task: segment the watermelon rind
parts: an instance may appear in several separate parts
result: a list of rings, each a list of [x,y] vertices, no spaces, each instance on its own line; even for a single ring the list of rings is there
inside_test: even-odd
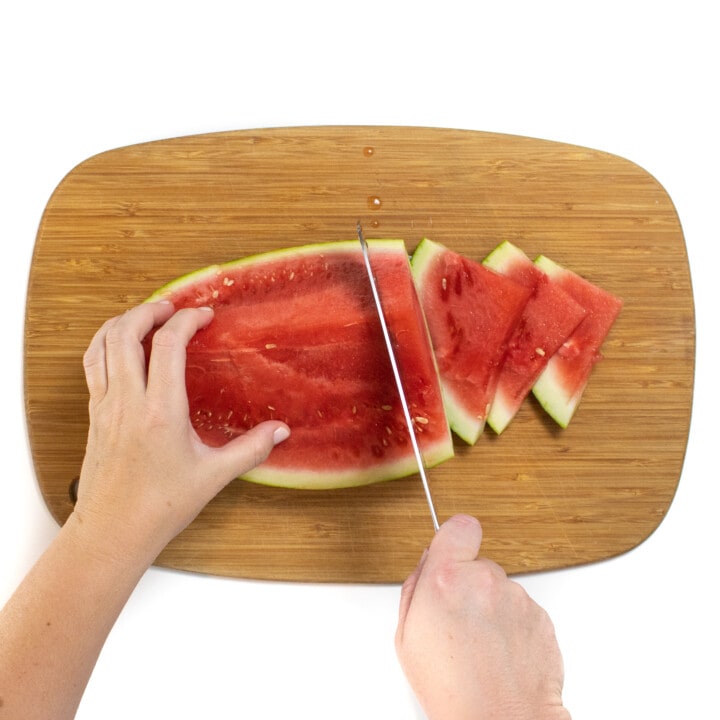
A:
[[[553,356],[536,381],[532,390],[533,394],[543,408],[561,428],[567,429],[578,406],[587,383],[583,384],[575,394],[570,395],[563,390],[559,370],[559,357]]]
[[[249,256],[221,264],[213,264],[186,274],[160,287],[145,302],[151,302],[169,298],[175,300],[181,297],[188,299],[191,306],[213,305],[218,301],[217,292],[213,293],[212,287],[220,287],[221,294],[227,290],[221,281],[223,277],[246,266],[252,266],[252,270],[262,269],[263,263],[276,263],[285,259],[289,261],[306,256],[330,258],[333,254],[360,253],[360,244],[355,239],[309,244],[296,247],[289,247]],[[359,464],[354,466],[324,467],[319,463],[318,468],[296,467],[273,465],[271,456],[268,461],[254,468],[241,477],[246,480],[260,484],[278,487],[315,490],[326,490],[359,486],[400,478],[418,472],[414,455],[407,454],[370,466]],[[436,434],[426,435],[420,445],[425,467],[432,467],[454,456],[454,448],[445,412],[435,412]],[[381,258],[384,251],[389,257],[402,258],[407,265],[407,278],[414,294],[411,269],[404,241],[392,239],[375,239],[367,241],[373,254]],[[426,326],[424,325],[428,351],[437,377],[437,369]],[[416,308],[425,324],[419,302],[415,302]],[[438,377],[437,384],[440,399],[442,395]],[[426,424],[420,431],[428,429]]]
[[[350,470],[343,472],[336,471],[331,474],[308,471],[297,471],[268,467],[262,464],[241,476],[243,480],[257,484],[274,487],[301,490],[333,490],[357,487],[400,479],[418,472],[417,461],[412,457],[390,464],[385,464],[377,468],[365,470]],[[451,444],[441,443],[422,453],[424,468],[432,468],[453,457],[455,451]]]
[[[319,252],[328,253],[343,253],[359,247],[357,240],[342,240],[322,243],[312,243],[295,247],[287,247],[250,255],[224,263],[211,265],[194,270],[171,281],[157,289],[145,302],[154,302],[164,299],[173,293],[222,273],[247,265],[259,266],[263,262],[274,262],[280,259],[315,255]],[[374,239],[368,242],[378,250],[395,248],[400,246],[405,247],[404,241],[397,239]]]
[[[523,251],[509,241],[503,241],[498,245],[484,258],[483,263],[485,266],[489,267],[497,272],[503,273],[507,271],[517,259],[519,255],[525,257],[527,257]]]

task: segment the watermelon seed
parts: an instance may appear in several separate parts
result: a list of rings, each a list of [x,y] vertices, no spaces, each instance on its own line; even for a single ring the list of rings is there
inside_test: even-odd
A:
[[[277,348],[277,345],[274,343],[267,343],[266,345],[265,343],[265,348],[268,349],[268,350]]]
[[[536,354],[540,355],[540,356],[544,357],[546,353],[542,347],[537,347],[535,350]]]
[[[357,414],[357,408],[358,407],[354,406],[352,408],[352,413],[353,415]]]
[[[392,435],[393,433],[392,429],[388,426],[385,426],[385,429],[388,435]]]
[[[417,416],[414,418],[415,422],[420,424],[425,425],[429,424],[429,420],[426,418],[422,416]]]
[[[385,411],[389,411],[392,410],[392,406],[390,405],[383,405],[382,404],[381,409]]]
[[[219,291],[217,290],[213,290],[212,295],[213,299],[217,299],[219,295]]]

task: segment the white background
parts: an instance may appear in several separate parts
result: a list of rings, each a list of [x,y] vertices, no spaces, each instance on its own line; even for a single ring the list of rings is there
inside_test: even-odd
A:
[[[37,224],[52,190],[75,165],[96,152],[138,142],[210,131],[307,124],[371,124],[439,126],[503,132],[574,143],[626,156],[656,176],[674,200],[684,229],[693,277],[698,327],[696,385],[691,435],[678,493],[664,522],[645,544],[620,558],[586,567],[519,578],[555,621],[566,664],[566,702],[576,719],[720,718],[716,575],[718,544],[717,385],[711,380],[718,361],[717,285],[719,184],[718,27],[709,2],[453,2],[293,2],[233,3],[213,2],[24,2],[0,9],[0,190],[3,267],[2,480],[0,508],[0,603],[4,601],[57,530],[38,493],[27,445],[21,386],[24,295]],[[79,718],[422,718],[396,662],[392,643],[399,586],[316,586],[213,579],[151,568],[108,639],[79,713]]]

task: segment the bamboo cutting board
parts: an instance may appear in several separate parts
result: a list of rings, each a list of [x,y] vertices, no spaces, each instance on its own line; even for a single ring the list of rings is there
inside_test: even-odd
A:
[[[483,552],[513,573],[571,566],[617,555],[636,546],[651,534],[667,513],[679,480],[689,430],[694,366],[694,308],[683,234],[671,199],[654,178],[628,160],[590,149],[518,137],[470,131],[399,127],[317,127],[229,132],[160,141],[109,151],[82,162],[63,179],[47,204],[38,233],[28,289],[25,334],[25,398],[31,448],[40,489],[54,517],[62,524],[73,508],[68,487],[79,474],[87,432],[87,396],[80,358],[101,322],[137,304],[170,279],[196,269],[269,249],[353,237],[356,220],[361,219],[368,237],[404,238],[411,250],[424,235],[480,261],[500,240],[511,240],[533,257],[541,252],[623,298],[625,306],[604,347],[605,359],[596,366],[578,412],[567,430],[559,430],[531,397],[502,437],[488,429],[473,448],[456,441],[457,456],[428,474],[441,520],[459,511],[475,514],[484,524]],[[333,491],[293,491],[232,482],[158,558],[159,565],[228,576],[316,581],[397,582],[405,578],[432,537],[432,528],[418,476],[367,487]]]

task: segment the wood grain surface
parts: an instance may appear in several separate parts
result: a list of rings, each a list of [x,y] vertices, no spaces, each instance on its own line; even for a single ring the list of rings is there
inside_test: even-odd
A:
[[[654,178],[630,161],[596,150],[526,138],[470,131],[401,127],[309,127],[232,132],[186,137],[112,150],[83,161],[64,178],[48,202],[38,233],[28,288],[25,333],[25,397],[30,442],[39,485],[51,513],[62,524],[73,508],[68,487],[79,474],[87,432],[87,396],[81,361],[85,347],[104,320],[143,300],[164,283],[192,270],[274,248],[351,238],[359,218],[368,237],[404,238],[411,251],[424,235],[480,261],[500,240],[511,240],[530,255],[545,254],[623,298],[625,306],[606,343],[579,409],[569,428],[561,431],[531,398],[500,438],[488,428],[474,448],[456,440],[456,458],[428,473],[440,520],[460,511],[477,515],[484,522],[484,552],[513,573],[571,566],[613,556],[633,548],[649,536],[667,513],[679,480],[687,441],[692,399],[695,338],[692,291],[681,225],[669,196]],[[253,578],[345,582],[398,582],[410,572],[433,533],[419,478],[415,477],[350,490],[298,491],[262,487],[241,481],[232,482],[158,558],[158,565],[213,574]]]

